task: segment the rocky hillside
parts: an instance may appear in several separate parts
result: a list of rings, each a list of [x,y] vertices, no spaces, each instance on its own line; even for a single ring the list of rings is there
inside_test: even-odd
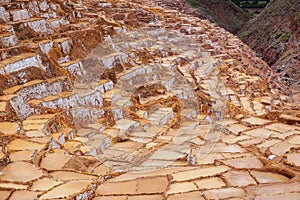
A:
[[[240,8],[236,5],[230,0],[225,0],[221,1],[215,0],[166,0],[162,1],[159,1],[158,4],[165,7],[171,8],[178,10],[183,13],[193,15],[199,17],[203,19],[207,19],[210,21],[215,23],[229,31],[233,33],[237,33],[242,27],[245,24],[249,21],[250,17]]]
[[[275,0],[270,3],[260,15],[252,20],[238,33],[239,37],[258,53],[275,71],[281,75],[282,79],[292,86],[295,91],[299,89],[300,71],[300,11],[300,0]]]
[[[250,19],[248,15],[241,9],[237,6],[230,0],[225,0],[221,1],[217,0],[186,0],[194,7],[200,8],[199,9],[203,16],[204,16],[211,21],[216,23],[220,26],[224,28],[233,33],[235,33],[239,31],[246,22]]]
[[[220,26],[233,33],[234,33],[238,32],[249,19],[250,19],[248,15],[241,9],[231,1],[229,0],[222,1],[214,0],[187,0],[188,4],[189,3],[194,7],[198,8],[203,17],[208,19],[213,22],[217,23]]]

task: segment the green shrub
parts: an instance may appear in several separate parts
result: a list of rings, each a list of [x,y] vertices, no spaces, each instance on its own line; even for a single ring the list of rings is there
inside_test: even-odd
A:
[[[283,33],[280,32],[276,33],[275,38],[276,39],[280,38],[282,35],[282,34]]]
[[[282,36],[281,40],[285,42],[289,42],[288,41],[291,35],[291,32],[286,33],[284,36]]]
[[[247,0],[245,1],[240,1],[240,7],[245,8],[264,8],[267,4],[270,1],[260,1],[256,0],[256,1]]]
[[[272,35],[268,35],[267,41],[269,41],[272,37]]]
[[[281,58],[282,61],[289,57],[291,54],[289,53],[285,55]]]

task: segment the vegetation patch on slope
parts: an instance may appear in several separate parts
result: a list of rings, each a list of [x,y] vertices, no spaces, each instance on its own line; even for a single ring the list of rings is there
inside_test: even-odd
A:
[[[205,17],[211,21],[216,23],[220,26],[224,28],[233,33],[237,33],[242,27],[250,18],[250,15],[248,14],[230,0],[221,0],[223,1],[215,0],[185,0],[193,7],[199,9],[200,13]]]
[[[238,32],[238,36],[261,56],[276,72],[281,74],[283,81],[284,79],[287,83],[296,87],[300,87],[300,42],[300,0],[273,0],[268,5],[258,16],[248,22],[241,31]]]

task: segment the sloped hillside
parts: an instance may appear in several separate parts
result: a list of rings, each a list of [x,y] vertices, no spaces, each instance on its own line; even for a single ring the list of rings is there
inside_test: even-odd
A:
[[[296,91],[299,86],[300,75],[300,7],[300,0],[275,0],[270,3],[260,15],[252,20],[238,33],[239,37],[258,53],[275,71],[281,75],[282,79],[292,86],[292,88]]]
[[[231,1],[229,0],[225,0],[221,1],[217,0],[185,0],[193,7],[198,8],[200,12],[202,17],[206,18],[233,33],[237,33],[250,18],[245,12]]]
[[[240,8],[231,1],[229,0],[217,1],[219,0],[163,0],[155,2],[160,6],[174,9],[186,14],[192,15],[203,19],[207,19],[215,23],[229,31],[233,33],[237,33],[242,27],[245,24],[249,21],[250,17]]]

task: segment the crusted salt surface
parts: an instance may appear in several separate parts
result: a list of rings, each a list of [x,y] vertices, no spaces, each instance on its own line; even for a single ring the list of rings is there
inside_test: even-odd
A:
[[[0,196],[18,199],[93,199],[104,200],[169,199],[277,199],[285,198],[298,199],[299,183],[293,177],[299,176],[299,121],[294,108],[299,107],[280,95],[280,83],[274,82],[267,65],[236,37],[208,21],[182,14],[173,7],[178,1],[163,1],[164,8],[159,0],[135,1],[70,2],[30,0],[14,3],[11,7],[6,0],[0,5],[1,32],[1,55],[0,70],[1,76],[0,93],[0,124],[1,145],[0,158]]]

